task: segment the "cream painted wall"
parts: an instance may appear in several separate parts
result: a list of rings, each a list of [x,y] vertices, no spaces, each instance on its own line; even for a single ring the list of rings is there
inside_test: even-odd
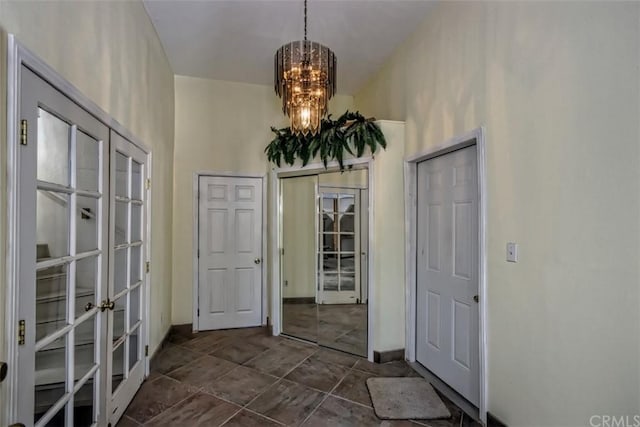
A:
[[[374,267],[374,282],[370,297],[375,299],[373,321],[374,319],[374,351],[383,351],[403,349],[405,328],[404,315],[405,294],[404,285],[404,253],[405,249],[404,202],[404,174],[403,163],[405,132],[404,122],[378,121],[379,126],[385,135],[388,145],[386,150],[376,154],[373,169],[374,176],[373,195],[369,202],[374,215],[372,252]]]
[[[193,181],[196,171],[229,172],[257,175],[266,174],[272,165],[267,162],[264,149],[273,138],[270,126],[283,127],[288,124],[281,110],[281,102],[274,92],[272,86],[258,85],[175,76],[176,99],[175,118],[176,140],[174,160],[174,201],[173,236],[174,240],[173,259],[173,324],[191,323],[193,316]],[[330,111],[339,114],[352,107],[353,98],[349,96],[336,96],[330,103]],[[275,238],[269,229],[268,239]],[[270,265],[268,256],[266,265]]]
[[[407,120],[406,155],[414,154],[482,125],[486,126],[488,199],[488,303],[489,411],[510,426],[561,426],[588,425],[591,414],[634,415],[640,411],[640,264],[640,162],[639,143],[640,83],[638,76],[640,45],[640,3],[585,2],[441,2],[433,10],[424,23],[369,83],[355,97],[356,107],[365,114]],[[506,241],[514,241],[520,244],[520,261],[515,264],[504,262]]]
[[[6,129],[6,33],[13,33],[21,43],[40,57],[88,97],[116,119],[151,148],[153,153],[152,223],[151,272],[151,330],[150,351],[154,351],[170,326],[171,273],[172,175],[174,128],[174,100],[173,75],[158,38],[141,2],[122,1],[118,2],[37,2],[0,0],[0,53],[0,113],[2,129]],[[0,190],[1,217],[0,258],[4,259],[6,228],[6,135],[3,130],[1,134]],[[5,265],[3,261],[0,265],[0,349],[0,359],[4,360],[4,329]]]

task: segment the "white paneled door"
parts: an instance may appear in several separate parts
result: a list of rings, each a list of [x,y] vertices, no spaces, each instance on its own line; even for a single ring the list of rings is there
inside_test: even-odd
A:
[[[259,326],[262,322],[262,255],[263,183],[261,178],[202,176],[199,178],[198,253],[198,330],[220,329]]]
[[[478,324],[478,192],[476,157],[476,146],[471,146],[418,164],[417,209],[417,256],[416,359],[477,407],[479,403],[479,347]]]

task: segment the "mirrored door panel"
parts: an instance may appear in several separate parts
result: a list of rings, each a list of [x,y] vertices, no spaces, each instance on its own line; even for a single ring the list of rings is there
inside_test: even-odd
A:
[[[20,414],[33,414],[31,421],[35,426],[56,425],[90,426],[104,417],[98,390],[105,367],[102,356],[103,347],[99,343],[106,330],[106,318],[97,307],[106,293],[107,253],[107,216],[109,183],[106,178],[109,135],[108,128],[23,66],[21,93],[21,113],[24,125],[29,129],[27,142],[20,147],[20,225],[19,230],[21,294],[19,300],[19,311],[24,327],[24,339],[19,346],[19,368],[21,379],[18,388]]]
[[[286,334],[317,343],[317,339],[316,276],[316,253],[315,246],[316,224],[315,220],[317,176],[285,178],[281,182],[283,238],[282,269],[283,284],[282,291],[282,331]]]
[[[281,256],[282,298],[282,333],[314,342],[324,346],[367,357],[367,309],[368,189],[368,174],[364,169],[340,172],[329,172],[316,175],[285,178],[281,179],[281,212],[282,248]]]
[[[331,187],[320,186],[319,190],[318,219],[321,225],[318,236],[318,341],[320,345],[363,356],[367,356],[367,301],[362,298],[362,286],[366,287],[366,281],[362,280],[361,262],[365,251],[361,251],[361,246],[366,248],[366,241],[363,240],[361,223],[369,212],[361,203],[361,192],[367,191],[356,188]]]

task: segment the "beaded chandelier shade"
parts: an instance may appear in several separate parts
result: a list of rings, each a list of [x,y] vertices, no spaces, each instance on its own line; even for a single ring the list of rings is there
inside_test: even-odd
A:
[[[291,42],[282,46],[275,54],[275,91],[282,99],[284,113],[290,118],[291,130],[294,134],[301,135],[316,134],[320,129],[321,120],[327,113],[328,100],[334,95],[336,87],[336,58],[334,53],[327,47],[319,43],[307,40],[307,0],[304,1],[304,40]]]

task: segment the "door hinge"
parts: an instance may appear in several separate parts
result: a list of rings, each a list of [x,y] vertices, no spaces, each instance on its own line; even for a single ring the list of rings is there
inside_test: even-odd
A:
[[[150,261],[147,261],[146,264],[146,268],[145,266],[146,272],[147,273],[151,272],[150,271]]]
[[[151,179],[146,179],[145,184],[146,189],[149,190],[151,187]]]
[[[285,251],[284,248],[281,248],[281,255],[284,255]]]
[[[28,125],[27,120],[23,119],[22,119],[20,123],[20,144],[23,145],[27,145],[27,141]]]
[[[25,338],[26,324],[25,320],[19,320],[18,329],[18,345],[24,345],[25,343]]]
[[[197,315],[199,318],[200,312],[199,307],[197,310]]]
[[[145,356],[148,357],[149,353],[149,346],[147,345],[145,345]]]

